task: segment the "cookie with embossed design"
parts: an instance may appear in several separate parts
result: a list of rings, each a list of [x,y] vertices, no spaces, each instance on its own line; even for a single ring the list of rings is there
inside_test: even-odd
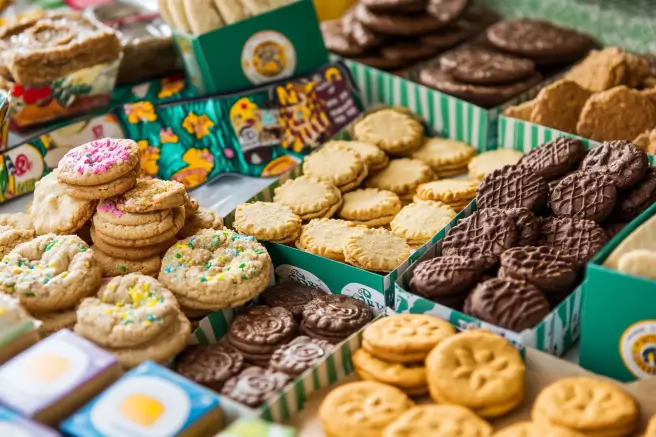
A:
[[[605,231],[594,221],[570,217],[550,217],[540,221],[540,237],[537,245],[553,247],[564,255],[570,257],[577,266],[584,266],[608,241],[608,237]]]
[[[269,365],[271,369],[288,374],[292,377],[296,377],[319,362],[330,354],[333,348],[329,342],[304,336],[300,336],[288,344],[277,349],[272,356]]]
[[[559,137],[542,145],[526,154],[520,159],[518,165],[529,168],[549,182],[565,175],[569,172],[577,168],[585,155],[585,148],[581,140]]]
[[[637,184],[647,173],[649,166],[649,162],[647,154],[644,150],[628,141],[606,141],[601,146],[591,149],[582,162],[581,169],[585,170],[590,169],[602,169],[606,170],[614,177],[616,186],[618,190],[626,190]]]
[[[409,285],[414,293],[450,307],[461,307],[467,295],[477,283],[482,273],[480,268],[474,260],[465,256],[454,255],[438,257],[421,262],[414,268]]]
[[[304,307],[308,303],[317,297],[321,296],[326,293],[318,289],[312,287],[306,286],[294,281],[282,282],[266,289],[260,296],[262,303],[271,307],[281,307],[286,309],[292,313],[297,320],[301,320]]]
[[[520,166],[506,166],[500,169],[495,170],[485,177],[478,190],[476,199],[478,208],[499,208],[504,209],[525,207],[538,214],[545,210],[547,203],[549,191],[548,185],[544,179],[528,168]]]
[[[559,182],[551,192],[550,202],[552,211],[558,216],[575,217],[594,221],[600,223],[608,217],[615,207],[617,200],[617,190],[612,177],[605,172],[591,171],[580,171],[566,177]]]
[[[214,390],[220,391],[226,381],[235,376],[240,372],[244,364],[244,358],[241,353],[229,346],[217,344],[206,346],[190,346],[175,360],[175,371],[185,377],[197,383],[205,386]]]
[[[289,376],[284,373],[253,366],[245,369],[240,373],[226,382],[221,390],[221,394],[252,408],[257,408],[269,398],[283,389],[291,380]]]
[[[527,59],[518,58],[479,47],[461,48],[440,56],[440,63],[442,70],[450,74],[455,79],[462,82],[472,84],[502,84],[524,79],[535,73],[534,63]]]
[[[316,298],[307,304],[303,311],[303,320],[301,324],[301,332],[309,337],[328,341],[333,344],[337,344],[367,324],[373,318],[373,311],[364,302],[345,295],[326,294]]]

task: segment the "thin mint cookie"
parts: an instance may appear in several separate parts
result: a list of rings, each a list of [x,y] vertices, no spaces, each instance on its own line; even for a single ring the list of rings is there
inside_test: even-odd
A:
[[[175,361],[175,371],[181,375],[197,383],[217,391],[221,390],[225,382],[239,374],[244,364],[244,357],[232,347],[218,344],[206,346],[189,346]]]
[[[343,20],[330,20],[321,23],[321,30],[326,48],[330,51],[339,55],[350,57],[360,55],[365,52],[364,48],[358,45],[345,30]]]
[[[552,211],[558,216],[576,217],[593,221],[600,223],[608,217],[615,207],[617,200],[617,191],[612,177],[604,173],[596,171],[580,171],[566,177],[557,184],[551,192],[550,201]]]
[[[359,4],[354,9],[356,18],[364,25],[369,28],[384,35],[397,36],[413,36],[438,30],[448,24],[433,16],[428,14],[402,14],[376,13],[367,8],[364,4]]]
[[[609,141],[589,151],[582,163],[581,169],[607,169],[614,179],[616,185],[619,190],[624,190],[630,188],[639,182],[647,173],[649,166],[649,161],[646,152],[635,145],[628,141]]]
[[[267,399],[281,391],[291,380],[289,376],[284,373],[265,369],[255,366],[247,368],[226,382],[221,390],[221,394],[252,408],[256,408],[263,404]]]
[[[524,207],[505,209],[502,211],[515,222],[518,234],[518,246],[532,245],[536,243],[539,237],[539,230],[540,226],[536,216],[532,213],[530,209]]]
[[[276,371],[286,373],[292,377],[296,377],[305,371],[312,367],[330,354],[333,348],[329,342],[305,336],[299,336],[291,342],[277,349],[272,356],[269,365],[270,368]]]
[[[561,177],[567,174],[578,167],[586,153],[584,145],[580,140],[563,137],[559,137],[542,145],[526,154],[520,159],[518,165],[529,168],[548,182]]]
[[[503,84],[522,80],[531,76],[535,73],[535,67],[532,61],[480,48],[463,48],[440,56],[440,63],[442,70],[448,73],[456,80],[470,84]]]
[[[383,57],[394,60],[409,61],[414,61],[429,58],[435,55],[438,51],[434,46],[422,43],[418,40],[404,40],[384,45],[384,46],[379,49]]]
[[[440,23],[449,24],[453,22],[461,16],[469,4],[469,0],[431,0],[426,10],[432,16],[436,18]]]
[[[444,50],[455,46],[470,37],[474,32],[474,27],[463,22],[458,22],[454,24],[447,26],[435,32],[419,36],[419,40],[422,44],[429,45],[438,50]]]
[[[485,177],[479,188],[476,198],[478,208],[499,208],[503,209],[525,207],[538,214],[545,210],[549,193],[548,186],[544,179],[528,168],[517,166],[506,166],[500,169],[495,170]]]
[[[372,31],[372,30],[366,27],[355,18],[355,14],[349,11],[342,19],[343,32],[354,41],[355,41],[356,45],[365,50],[372,49],[379,46],[385,41],[385,37]]]

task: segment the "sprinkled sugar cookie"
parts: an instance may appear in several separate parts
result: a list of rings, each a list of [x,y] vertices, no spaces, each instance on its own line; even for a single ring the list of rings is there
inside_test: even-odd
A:
[[[279,203],[258,202],[240,204],[236,209],[233,227],[239,232],[244,234],[253,236],[261,241],[270,241],[283,244],[295,241],[300,233],[301,229],[301,219],[288,207]]]
[[[0,265],[0,292],[18,297],[24,307],[30,311],[44,312],[67,309],[75,305],[81,299],[97,290],[101,282],[101,271],[91,249],[78,236],[59,236],[52,234],[46,234],[26,243],[21,244],[4,257]]]
[[[244,303],[261,293],[268,284],[272,273],[271,259],[265,248],[252,237],[238,234],[229,230],[218,231],[204,230],[191,237],[181,241],[169,249],[163,259],[159,280],[175,294],[180,304],[185,308],[215,310],[233,307]]]
[[[205,229],[222,230],[224,227],[224,223],[222,218],[213,212],[203,208],[199,208],[196,212],[193,212],[186,216],[185,223],[178,233],[176,238],[183,239],[189,237],[195,234],[200,230]]]
[[[161,363],[165,362],[184,349],[191,330],[190,323],[181,312],[173,294],[152,277],[136,274],[130,274],[114,278],[101,288],[96,297],[84,299],[77,310],[78,321],[74,328],[77,334],[94,342],[113,354],[124,368],[134,367],[144,361],[150,360]]]
[[[93,247],[96,260],[103,271],[103,277],[111,277],[125,275],[131,273],[139,273],[145,275],[157,277],[161,266],[161,257],[157,255],[138,260],[131,260],[113,257]]]
[[[67,184],[62,182],[63,187],[66,194],[74,198],[84,200],[93,200],[109,198],[120,194],[130,189],[135,185],[138,172],[138,168],[136,167],[125,175],[113,181],[102,184],[90,186],[74,185]]]
[[[99,201],[94,218],[97,218],[103,222],[121,226],[138,226],[147,225],[152,223],[167,222],[171,221],[172,217],[172,210],[168,209],[144,213],[137,214],[125,212],[119,209],[116,204],[115,198],[110,198]]]
[[[184,206],[187,202],[187,196],[185,188],[181,183],[174,181],[168,181],[157,179],[138,179],[134,187],[120,196],[116,200],[116,205],[118,209],[124,212],[137,213],[144,213],[174,208],[180,206]]]

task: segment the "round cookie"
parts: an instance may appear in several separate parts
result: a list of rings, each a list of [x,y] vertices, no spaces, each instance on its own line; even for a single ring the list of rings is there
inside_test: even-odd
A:
[[[62,182],[61,184],[66,194],[71,197],[82,200],[94,200],[105,199],[113,197],[123,193],[131,189],[136,183],[139,167],[136,167],[125,175],[119,178],[106,183],[91,186],[75,185],[66,184]]]
[[[412,203],[404,207],[391,222],[390,226],[392,233],[405,239],[408,244],[413,245],[422,245],[429,241],[450,223],[456,216],[456,212],[451,207],[444,203],[431,201],[424,201],[420,203]]]
[[[296,240],[301,230],[301,219],[288,207],[279,203],[259,202],[240,204],[235,211],[235,217],[233,226],[238,232],[256,237],[259,241],[271,241],[281,243],[288,243]]]
[[[114,258],[130,260],[136,261],[155,256],[164,252],[177,242],[174,238],[160,243],[149,246],[135,247],[125,247],[113,245],[104,241],[102,236],[99,236],[93,227],[90,228],[90,236],[93,243],[101,251]]]
[[[370,172],[379,170],[386,167],[389,161],[389,157],[379,148],[371,144],[359,141],[332,141],[323,146],[326,147],[333,147],[336,145],[340,145],[345,147],[356,153],[364,162]]]
[[[404,41],[389,43],[379,48],[381,55],[385,58],[407,62],[411,62],[429,58],[435,55],[438,51],[434,46],[423,44],[420,41],[413,40],[409,41]]]
[[[650,167],[646,176],[636,185],[622,193],[612,214],[612,221],[629,222],[638,216],[656,202],[656,168]]]
[[[361,120],[355,124],[354,131],[354,136],[356,140],[368,143],[376,146],[388,154],[393,155],[405,155],[409,154],[420,147],[423,142],[423,128],[420,122],[408,114],[392,109],[383,109],[367,115]]]
[[[367,168],[360,156],[345,146],[333,145],[311,154],[305,158],[303,165],[303,171],[305,175],[330,182],[337,187],[343,192],[349,191],[359,185],[367,175]]]
[[[535,66],[532,61],[478,48],[464,48],[447,53],[440,57],[440,65],[443,71],[448,72],[455,80],[470,84],[502,84],[524,79],[534,74]]]
[[[22,243],[32,240],[36,235],[32,220],[29,215],[22,213],[16,213],[14,214],[0,214],[0,259],[8,254],[13,248]]]
[[[397,363],[406,363],[423,362],[430,351],[437,345],[449,337],[456,334],[455,328],[448,322],[430,315],[416,314],[401,314],[382,318],[369,325],[362,333],[363,348],[372,355],[387,361]]]
[[[362,55],[351,58],[353,61],[378,69],[386,71],[391,71],[396,70],[405,66],[407,62],[400,59],[392,59],[383,57],[377,50],[373,52],[368,52]]]
[[[413,396],[420,396],[428,393],[428,389],[426,383],[426,370],[422,363],[393,363],[382,360],[371,354],[364,349],[359,349],[353,354],[352,359],[354,369],[361,380],[381,382],[401,390],[407,394]]]
[[[244,357],[236,350],[226,345],[216,344],[206,346],[189,346],[182,354],[177,357],[175,364],[175,371],[190,380],[219,392],[226,381],[235,376],[240,372],[244,364]]]
[[[350,11],[343,16],[342,20],[343,32],[355,42],[355,45],[362,49],[373,49],[381,45],[385,40],[385,36],[374,32],[360,23],[355,17],[355,14]]]
[[[412,15],[381,13],[375,13],[362,4],[360,4],[355,7],[354,11],[356,19],[364,25],[374,31],[385,35],[396,36],[411,36],[418,35],[438,30],[448,24],[429,14],[420,14]]]
[[[169,222],[173,225],[172,216],[172,209],[161,210],[147,213],[141,213],[137,214],[124,212],[117,208],[115,198],[99,200],[96,210],[95,217],[106,223],[122,226],[138,226],[147,225],[152,223]]]
[[[158,275],[161,265],[161,259],[158,255],[140,260],[131,260],[116,258],[110,256],[104,253],[96,247],[92,246],[94,250],[94,256],[102,271],[103,277],[109,277],[120,276],[132,273],[139,273],[145,275],[156,277]]]
[[[473,27],[464,22],[460,22],[460,21],[445,27],[436,32],[422,35],[419,36],[419,40],[422,44],[429,45],[441,51],[455,46],[469,38],[473,34],[474,30]]]
[[[469,0],[431,0],[428,5],[426,11],[432,16],[438,19],[441,23],[448,24],[452,23],[461,16],[469,4]]]
[[[298,376],[318,363],[329,355],[333,348],[329,342],[312,338],[305,336],[299,336],[289,343],[278,348],[273,354],[269,363],[269,367],[275,371],[281,372],[289,375],[294,378]]]
[[[176,236],[179,239],[183,239],[194,235],[199,231],[205,229],[222,230],[224,227],[224,223],[222,218],[213,212],[204,208],[200,208],[195,212],[190,213],[188,216],[186,212],[185,222],[182,228],[178,232]]]
[[[530,151],[519,160],[518,165],[529,168],[548,182],[561,177],[576,169],[585,155],[585,148],[583,144],[580,140],[563,137],[562,136],[543,144],[537,148]]]
[[[551,217],[542,221],[540,227],[540,236],[538,244],[553,247],[564,255],[570,257],[576,264],[581,266],[586,264],[608,241],[608,237],[605,232],[598,224],[593,221],[567,217]]]
[[[185,220],[185,208],[181,206],[173,209],[173,227],[163,230],[158,234],[151,236],[145,233],[141,234],[139,233],[141,226],[136,226],[133,232],[128,233],[132,238],[127,237],[126,235],[117,238],[106,234],[96,227],[92,227],[92,239],[95,234],[97,239],[100,239],[112,246],[125,247],[143,247],[157,245],[168,241],[174,237],[184,224]],[[116,228],[121,229],[120,225],[111,225]]]
[[[212,0],[182,0],[184,3],[185,14],[191,30],[196,35],[201,35],[219,28],[223,27],[225,24],[220,14],[216,8],[216,3]]]
[[[114,239],[124,239],[135,240],[156,237],[168,232],[170,234],[170,230],[175,226],[172,214],[160,221],[153,222],[136,225],[119,225],[104,221],[101,215],[95,214],[92,219],[93,227],[104,236]],[[168,238],[172,236],[171,234]]]
[[[401,201],[397,195],[390,191],[369,188],[367,189],[360,189],[344,194],[342,206],[337,215],[342,219],[354,222],[356,224],[367,226],[381,226],[388,225],[401,210]]]
[[[469,177],[472,179],[481,181],[494,170],[500,169],[508,165],[516,165],[523,155],[520,151],[509,149],[498,149],[483,153],[473,158],[468,165]]]
[[[445,299],[450,303],[457,301],[457,306],[462,306],[467,294],[474,288],[481,276],[481,272],[474,260],[464,256],[443,256],[420,262],[414,269],[409,284],[412,291],[419,295],[440,303]]]
[[[301,321],[303,309],[305,305],[315,298],[324,294],[324,292],[318,289],[303,285],[294,281],[288,281],[279,283],[264,290],[260,296],[261,302],[265,305],[272,307],[281,307],[291,312],[297,320]]]
[[[42,337],[45,337],[64,329],[73,329],[77,321],[77,315],[75,309],[66,309],[68,310],[63,310],[44,313],[33,313],[33,317],[41,322],[41,326],[38,329]]]
[[[412,153],[412,158],[417,159],[426,163],[435,171],[439,172],[453,168],[461,169],[465,167],[472,157],[476,155],[476,149],[462,142],[444,138],[433,137],[431,138],[426,138],[422,145],[419,149]]]
[[[281,372],[277,372],[259,367],[254,366],[247,368],[237,375],[226,382],[221,390],[221,394],[247,406],[253,408],[257,408],[269,398],[280,392],[291,380],[289,376]]]
[[[425,9],[429,5],[429,0],[363,0],[360,2],[370,10],[376,12],[381,12],[420,11]]]
[[[346,239],[344,243],[344,254],[346,262],[356,267],[366,270],[378,272],[390,272],[394,270],[410,256],[410,248],[403,238],[399,237],[384,229],[380,228],[371,228],[367,229],[358,229],[351,233]]]
[[[540,225],[535,215],[527,208],[523,207],[519,208],[504,209],[503,212],[515,222],[518,234],[518,246],[534,245],[538,241],[540,233]]]
[[[493,434],[493,437],[583,437],[583,434],[564,428],[553,426],[546,424],[530,422],[520,422],[509,426]]]
[[[475,197],[478,188],[478,184],[470,180],[458,179],[443,179],[420,185],[417,189],[417,196],[422,200],[446,202],[444,203],[468,202]]]
[[[488,437],[492,435],[493,430],[492,426],[469,409],[456,405],[421,405],[412,408],[398,418],[389,426],[385,430],[383,437],[415,437],[449,435],[464,437]]]
[[[551,192],[550,199],[551,208],[555,215],[573,217],[595,221],[599,223],[605,220],[611,213],[615,207],[617,200],[617,191],[615,187],[613,178],[606,174],[596,171],[580,171],[566,177],[555,186]]]
[[[435,176],[430,167],[417,159],[401,158],[399,159],[392,159],[387,167],[376,174],[368,178],[365,182],[365,186],[369,188],[376,188],[383,190],[391,191],[401,197],[407,195],[413,196],[418,186],[435,179]]]
[[[158,179],[138,179],[135,186],[131,189],[123,194],[115,200],[116,206],[120,211],[131,213],[146,213],[150,212],[170,209],[185,205],[187,198],[185,187],[181,183],[174,181],[166,181]]]
[[[606,169],[614,179],[617,190],[624,190],[630,188],[639,182],[647,173],[649,166],[649,162],[646,152],[628,141],[610,141],[590,150],[584,159],[581,166],[581,170],[596,169]]]
[[[114,181],[131,173],[139,163],[139,150],[136,142],[128,139],[117,139],[105,138],[87,143],[69,150],[59,162],[57,176],[60,181],[74,186],[94,186]]]
[[[534,100],[533,107],[529,119],[531,123],[537,124],[564,132],[577,132],[577,125],[581,112],[587,101],[591,97],[592,93],[574,81],[566,80],[559,80],[542,89]]]
[[[304,251],[341,262],[345,262],[344,251],[344,244],[348,236],[352,233],[356,226],[354,223],[342,220],[326,219],[314,219],[302,227],[301,233],[296,243],[296,247]]]
[[[341,191],[329,181],[319,179],[307,176],[302,176],[287,181],[282,185],[275,188],[273,202],[281,204],[290,208],[293,213],[298,215],[301,220],[307,220],[324,217],[329,218],[333,215],[336,209],[341,205],[342,199]]]
[[[58,182],[56,170],[44,177],[36,183],[31,207],[29,213],[37,235],[41,235],[51,233],[65,235],[75,233],[92,217],[96,202],[76,199],[68,196],[62,184]]]
[[[361,301],[345,295],[338,295],[326,294],[318,297],[309,302],[303,309],[303,320],[301,324],[301,332],[309,337],[328,341],[333,344],[337,344],[366,325],[374,317],[371,309]]]
[[[337,54],[343,56],[351,57],[360,55],[364,53],[365,49],[356,42],[346,31],[343,20],[329,20],[321,23],[321,30],[325,46],[329,51]]]
[[[539,213],[545,210],[549,193],[549,189],[546,181],[529,169],[524,167],[516,166],[506,166],[487,175],[479,187],[476,197],[477,207],[481,209],[490,208],[499,208],[503,209],[525,207],[535,213]]]

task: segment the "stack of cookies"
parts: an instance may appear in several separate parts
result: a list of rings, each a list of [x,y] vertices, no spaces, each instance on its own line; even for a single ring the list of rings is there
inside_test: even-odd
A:
[[[466,173],[469,162],[473,159],[476,154],[476,150],[470,146],[458,141],[442,138],[426,138],[420,148],[412,153],[412,158],[422,161],[429,166],[439,178],[446,178],[455,176]]]
[[[476,192],[479,184],[474,181],[463,179],[444,179],[420,185],[414,198],[415,203],[427,202],[440,202],[445,204],[452,208],[456,213],[462,211],[476,196]]]

